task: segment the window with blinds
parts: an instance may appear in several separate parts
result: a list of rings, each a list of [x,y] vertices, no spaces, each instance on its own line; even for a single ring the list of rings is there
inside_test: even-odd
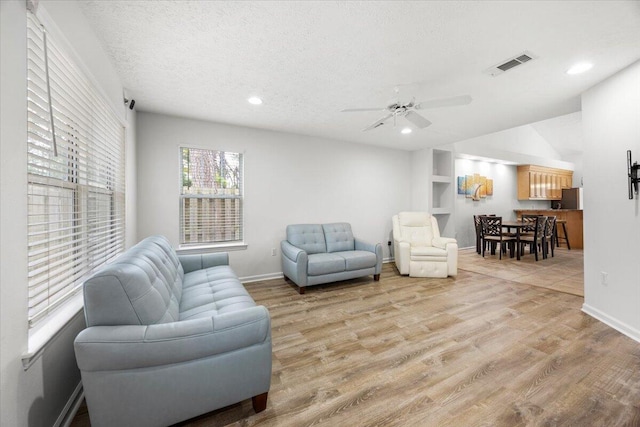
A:
[[[180,235],[180,245],[194,245],[228,243],[238,243],[243,241],[243,156],[239,153],[181,147],[181,156]]]
[[[90,80],[55,41],[50,38],[34,16],[28,13],[27,32],[28,163],[28,312],[29,326],[33,327],[48,314],[80,291],[83,280],[93,271],[124,250],[124,128]]]

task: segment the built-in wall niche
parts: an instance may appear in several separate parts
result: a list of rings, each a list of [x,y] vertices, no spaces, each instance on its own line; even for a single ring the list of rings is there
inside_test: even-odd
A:
[[[430,178],[431,184],[430,211],[437,219],[442,236],[455,237],[455,225],[452,219],[454,211],[454,168],[452,151],[432,149],[431,175]]]
[[[433,175],[436,176],[449,177],[449,178],[453,176],[453,170],[452,153],[449,151],[439,150],[433,149]]]

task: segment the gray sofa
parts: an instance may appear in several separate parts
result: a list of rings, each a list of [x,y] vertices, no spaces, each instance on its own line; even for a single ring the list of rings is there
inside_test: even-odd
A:
[[[266,307],[256,305],[228,264],[227,253],[178,256],[167,239],[161,236],[153,236],[145,239],[88,279],[84,285],[85,315],[88,327],[77,336],[74,345],[92,426],[167,426],[249,398],[253,399],[255,412],[265,409],[271,376],[272,356],[270,317]]]
[[[286,240],[281,241],[282,267],[284,276],[297,284],[300,295],[304,293],[305,287],[355,278],[370,275],[374,275],[374,280],[379,281],[382,264],[382,247],[380,243],[371,244],[355,239],[349,223],[334,223],[330,224],[302,224],[288,225],[286,229]]]

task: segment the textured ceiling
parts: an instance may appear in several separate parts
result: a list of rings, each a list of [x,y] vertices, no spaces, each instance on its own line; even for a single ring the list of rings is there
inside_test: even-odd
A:
[[[640,58],[640,1],[502,1],[348,2],[308,1],[80,1],[79,2],[114,63],[130,95],[136,100],[136,109],[240,125],[412,150],[460,140],[579,111],[580,93]],[[470,105],[421,111],[434,124],[408,135],[399,134],[407,119],[366,132],[360,130],[382,116],[382,112],[340,113],[345,108],[385,106],[395,100],[395,86],[399,86],[401,100],[422,100],[468,94],[474,98]],[[482,71],[526,50],[538,56],[536,60],[493,78]],[[593,70],[575,77],[564,74],[570,65],[581,59],[594,62]],[[245,101],[252,94],[264,98],[262,106],[252,106]]]

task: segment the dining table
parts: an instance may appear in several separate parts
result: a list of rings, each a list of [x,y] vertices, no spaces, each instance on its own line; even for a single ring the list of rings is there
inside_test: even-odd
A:
[[[520,246],[521,246],[520,242],[520,238],[521,230],[531,226],[531,222],[525,222],[521,220],[502,220],[502,227],[507,229],[508,233],[512,229],[516,229],[516,256],[517,260],[521,260]]]

